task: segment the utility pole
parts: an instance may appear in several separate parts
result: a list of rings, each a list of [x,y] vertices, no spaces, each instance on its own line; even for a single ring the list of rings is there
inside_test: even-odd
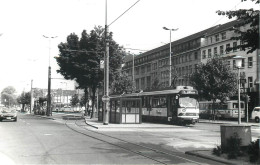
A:
[[[33,109],[33,80],[31,80],[31,91],[30,104],[30,115]]]
[[[49,60],[48,75],[48,93],[47,97],[48,95],[47,102],[47,116],[50,116],[52,114],[51,111],[51,68],[50,61],[51,45],[51,39],[55,38],[58,36],[52,37],[48,37],[44,35],[42,36],[49,39]]]
[[[107,17],[107,0],[106,0],[105,9],[105,46],[105,52],[104,61],[105,65],[104,70],[104,97],[103,95],[102,100],[104,103],[104,108],[103,119],[103,123],[104,125],[108,125],[109,121],[109,43],[108,34]]]

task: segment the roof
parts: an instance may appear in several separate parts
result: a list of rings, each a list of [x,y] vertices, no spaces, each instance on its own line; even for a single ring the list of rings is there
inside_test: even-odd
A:
[[[214,26],[196,33],[183,38],[172,42],[171,45],[174,46],[193,40],[205,37],[205,36],[214,35],[216,33],[218,33],[229,29],[239,22],[236,20],[233,21],[229,22],[222,25],[221,24],[219,25]],[[149,55],[159,51],[164,50],[169,48],[169,44],[167,44],[162,46],[161,46],[143,53],[135,57],[137,59],[147,55]],[[126,57],[125,62],[131,61],[133,59],[127,58]]]

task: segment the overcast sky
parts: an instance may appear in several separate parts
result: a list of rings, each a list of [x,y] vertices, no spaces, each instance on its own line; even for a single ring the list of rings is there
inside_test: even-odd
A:
[[[62,42],[66,42],[66,37],[71,33],[76,33],[79,37],[83,29],[90,31],[96,26],[100,25],[104,27],[105,23],[105,0],[0,0],[0,7],[0,46],[0,91],[7,86],[14,86],[18,92],[29,91],[31,80],[33,80],[33,87],[47,88],[47,83],[49,59],[49,40],[43,37],[43,35],[50,37],[59,36],[51,41],[51,49],[50,58],[53,78],[63,78],[55,72],[58,68],[53,57],[58,55],[58,50],[57,45]],[[114,39],[118,44],[130,49],[126,50],[134,53],[138,53],[146,50],[150,50],[163,45],[169,43],[169,32],[162,29],[163,25],[169,28],[179,28],[179,30],[172,33],[172,41],[182,38],[218,24],[222,24],[230,21],[225,17],[216,15],[216,10],[233,10],[241,8],[247,8],[258,7],[249,0],[246,2],[241,2],[241,0],[141,0],[120,18],[112,24],[112,22],[138,0],[107,0],[108,4],[107,12],[108,24],[111,24],[109,28],[114,34]],[[52,88],[72,89],[74,87],[69,82],[58,79],[52,80]]]

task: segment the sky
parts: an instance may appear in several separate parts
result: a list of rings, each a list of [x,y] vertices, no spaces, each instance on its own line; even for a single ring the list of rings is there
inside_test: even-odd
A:
[[[72,81],[64,80],[62,76],[56,72],[58,66],[53,57],[59,55],[58,44],[66,41],[67,36],[72,33],[76,34],[80,37],[83,30],[91,31],[96,26],[105,26],[105,4],[106,0],[0,0],[0,91],[8,86],[12,86],[16,89],[18,96],[22,91],[29,92],[33,81],[33,88],[48,88],[48,66],[51,65],[52,79],[52,89],[74,89],[74,84]],[[176,31],[172,32],[171,40],[174,41],[219,24],[223,24],[230,21],[227,17],[216,15],[216,10],[234,10],[242,8],[256,8],[257,6],[249,0],[245,2],[239,0],[155,0],[107,0],[107,23],[115,41],[132,53],[138,54],[158,47],[166,44],[170,42],[170,38],[169,31],[163,30],[162,27],[175,28],[180,28]],[[52,37],[57,37],[51,39],[45,38],[42,36]],[[123,13],[133,5],[135,5],[125,13]],[[121,15],[120,19],[116,19]]]

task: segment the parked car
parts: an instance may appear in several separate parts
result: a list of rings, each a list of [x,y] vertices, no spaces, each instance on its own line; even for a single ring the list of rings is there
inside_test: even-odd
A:
[[[17,111],[14,109],[3,107],[0,109],[0,122],[3,120],[12,120],[16,122],[17,120]]]
[[[252,112],[251,115],[251,119],[255,120],[255,122],[259,123],[260,115],[260,107],[255,107]]]

